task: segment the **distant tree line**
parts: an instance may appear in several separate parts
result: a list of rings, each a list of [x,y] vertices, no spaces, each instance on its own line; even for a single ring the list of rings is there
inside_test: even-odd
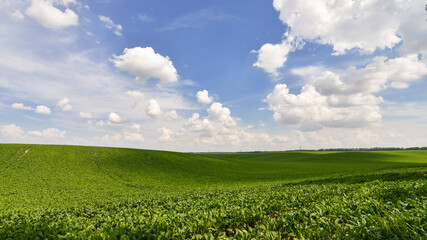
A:
[[[319,151],[388,151],[407,150],[427,150],[427,147],[410,147],[406,148],[400,147],[375,147],[371,148],[336,148],[320,149],[316,150]]]
[[[409,150],[427,150],[427,147],[406,147],[408,148],[400,147],[374,147],[372,148],[333,148],[313,149],[301,149],[289,150],[285,150],[286,152],[291,151],[390,151]],[[240,153],[255,153],[274,152],[284,152],[282,151],[240,151]]]

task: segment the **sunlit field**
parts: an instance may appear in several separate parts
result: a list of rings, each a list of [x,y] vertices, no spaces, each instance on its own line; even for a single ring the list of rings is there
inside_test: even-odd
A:
[[[72,146],[20,145],[2,144],[0,150],[0,238],[48,239],[55,238],[158,239],[213,239],[217,238],[244,239],[342,238],[371,239],[420,239],[426,235],[427,151],[315,152],[215,153],[182,153],[129,149]]]

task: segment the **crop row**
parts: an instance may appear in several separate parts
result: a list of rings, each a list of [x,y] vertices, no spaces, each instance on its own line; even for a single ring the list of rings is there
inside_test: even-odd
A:
[[[216,239],[221,238],[254,239],[312,239],[325,238],[388,239],[420,239],[427,234],[426,196],[427,190],[425,178],[411,180],[379,181],[349,184],[334,183],[324,184],[309,183],[303,184],[276,184],[227,190],[202,190],[183,193],[166,193],[159,197],[142,196],[138,198],[122,200],[106,204],[96,204],[62,209],[61,208],[25,211],[24,209],[4,212],[0,214],[0,238],[47,239],[65,238],[104,239]]]

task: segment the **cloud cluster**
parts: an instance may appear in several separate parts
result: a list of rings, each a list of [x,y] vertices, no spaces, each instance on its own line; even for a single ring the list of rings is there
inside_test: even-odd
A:
[[[371,53],[377,49],[391,48],[401,41],[397,33],[399,26],[398,14],[403,9],[405,4],[400,1],[390,1],[386,0],[380,1],[347,0],[341,1],[319,0],[309,0],[305,1],[291,0],[274,0],[273,5],[276,10],[280,13],[279,17],[282,22],[290,27],[292,35],[300,37],[304,39],[322,44],[332,45],[336,54],[344,54],[347,50],[356,49],[363,53]]]
[[[231,116],[231,111],[220,103],[215,102],[206,110],[208,114],[205,118],[201,118],[199,113],[193,113],[192,117],[185,122],[181,134],[193,136],[197,143],[207,144],[224,145],[228,144],[237,145],[244,141],[249,141],[251,139],[247,133],[238,129],[237,124],[239,119]]]
[[[133,143],[140,144],[144,142],[144,138],[140,132],[141,132],[141,126],[137,124],[134,124],[130,127],[128,127],[124,129],[120,132],[115,134],[106,134],[102,137],[99,140],[104,144],[109,145],[122,146],[126,146],[125,143]]]
[[[31,6],[26,9],[25,14],[34,19],[43,26],[47,28],[54,29],[66,28],[66,27],[78,25],[78,15],[72,10],[68,8],[68,4],[75,1],[63,1],[41,0],[32,0]],[[54,4],[61,6],[66,7],[65,11],[61,11],[61,10],[54,6]]]
[[[28,134],[34,136],[48,138],[52,139],[53,138],[64,138],[66,133],[66,131],[61,131],[55,128],[50,128],[40,131],[29,131]]]
[[[32,108],[31,106],[26,106],[22,103],[14,103],[10,106],[14,109],[23,110],[30,110],[35,111],[35,113],[47,115],[50,115],[51,113],[51,109],[48,107],[44,105],[37,105],[36,108]]]
[[[144,83],[150,78],[159,79],[163,83],[170,83],[178,81],[178,76],[177,71],[174,66],[172,62],[168,56],[165,57],[157,53],[150,47],[140,48],[142,47],[137,47],[133,48],[125,48],[123,54],[118,56],[114,55],[111,60],[118,69],[122,70],[127,71],[132,74],[136,75],[137,81]]]
[[[427,65],[427,47],[421,39],[427,38],[427,24],[420,24],[425,22],[425,15],[423,9],[424,3],[417,1],[404,2],[395,0],[390,1],[386,0],[371,1],[357,0],[332,1],[326,0],[310,0],[306,1],[290,0],[273,0],[273,6],[280,13],[279,18],[290,29],[284,34],[285,40],[278,44],[264,44],[259,50],[254,52],[258,53],[258,58],[254,66],[263,69],[275,79],[280,76],[278,69],[284,66],[289,53],[302,47],[306,41],[332,46],[334,55],[341,55],[353,50],[363,54],[371,54],[378,49],[392,48],[401,44],[400,51],[405,54],[423,54],[423,62]]]
[[[408,83],[418,79],[423,75],[427,74],[427,67],[420,61],[416,55],[408,55],[408,56],[388,60],[383,57],[379,57],[375,58],[373,63],[369,64],[365,67],[360,69],[353,67],[348,68],[342,76],[329,71],[324,71],[316,75],[302,75],[307,84],[302,87],[300,94],[291,94],[286,84],[280,84],[276,85],[272,93],[267,96],[266,101],[268,105],[268,109],[274,112],[273,118],[277,121],[292,124],[300,124],[301,130],[315,130],[325,127],[360,127],[372,123],[380,122],[381,118],[379,104],[383,101],[382,97],[373,95],[387,88],[404,88],[409,86]],[[302,71],[295,70],[294,73],[301,73]]]
[[[176,111],[174,110],[164,113],[161,109],[159,104],[156,99],[150,99],[146,107],[145,111],[147,115],[154,119],[169,121],[173,121],[177,119],[178,117],[178,115]]]
[[[17,140],[22,139],[27,136],[26,135],[24,131],[18,126],[14,124],[10,124],[8,125],[4,125],[0,127],[0,134],[4,137],[9,140]],[[41,131],[29,131],[27,132],[28,136],[32,136],[41,137],[48,139],[52,139],[63,138],[65,137],[66,131],[60,131],[59,129],[55,128],[48,128]]]

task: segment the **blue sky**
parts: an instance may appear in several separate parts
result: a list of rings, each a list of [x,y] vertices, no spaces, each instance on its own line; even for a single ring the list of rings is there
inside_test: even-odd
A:
[[[425,2],[421,1],[314,1],[278,0],[268,1],[155,1],[1,0],[0,5],[0,53],[3,57],[0,61],[0,142],[72,144],[129,147],[184,151],[282,150],[304,148],[397,146],[425,146],[427,142],[427,98],[427,46],[421,39],[427,39]]]

